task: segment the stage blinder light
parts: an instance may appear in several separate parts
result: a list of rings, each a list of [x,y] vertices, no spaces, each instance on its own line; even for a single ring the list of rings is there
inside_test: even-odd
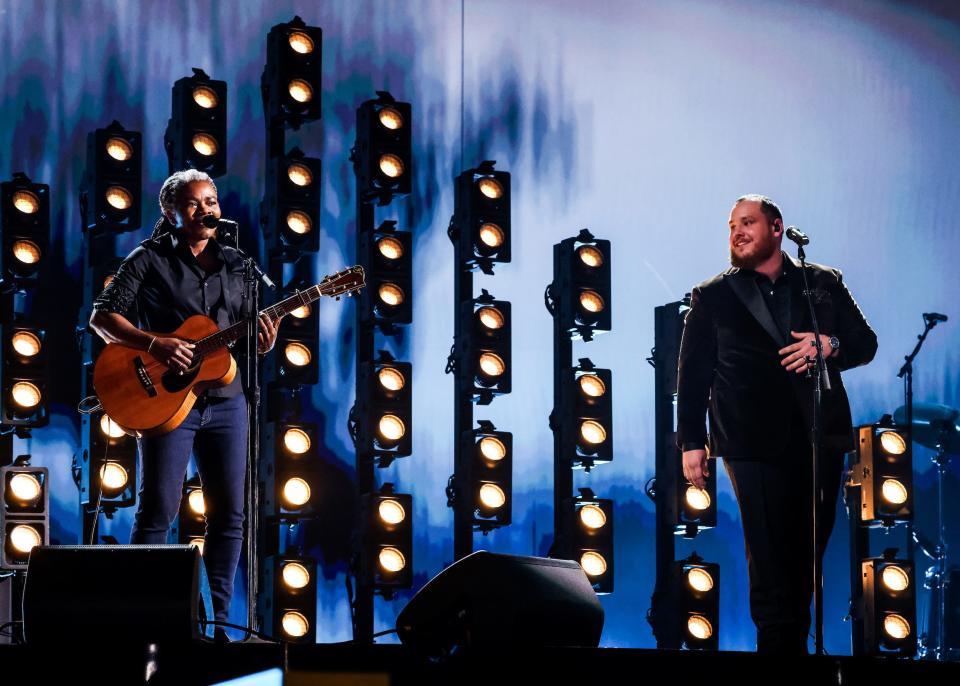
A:
[[[357,111],[357,136],[353,159],[357,173],[358,193],[367,200],[389,198],[399,195],[406,195],[411,192],[412,160],[411,107],[409,103],[398,102],[386,91],[378,91],[378,99],[363,102]]]
[[[910,432],[904,427],[898,426],[894,429],[890,417],[885,417],[875,424],[857,427],[858,447],[851,482],[860,486],[860,523],[865,526],[875,526],[913,521],[913,492],[912,451],[910,447]]]
[[[375,591],[388,597],[397,589],[411,587],[413,581],[412,558],[412,495],[395,492],[392,484],[386,483],[376,492],[362,496],[362,513],[363,529],[360,573],[374,587]]]
[[[227,86],[225,81],[212,80],[202,69],[193,68],[193,76],[181,78],[174,83],[171,116],[164,135],[164,144],[167,152],[169,173],[188,168],[204,171],[214,178],[226,173],[227,155]]]

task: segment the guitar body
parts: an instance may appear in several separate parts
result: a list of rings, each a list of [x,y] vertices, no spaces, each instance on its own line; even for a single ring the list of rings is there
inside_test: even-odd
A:
[[[208,388],[225,386],[232,382],[237,372],[237,365],[227,347],[222,347],[207,354],[181,375],[144,351],[117,344],[108,344],[97,359],[93,376],[93,384],[105,413],[123,430],[138,437],[147,437],[165,434],[179,426],[193,407],[198,396]],[[181,326],[172,333],[161,335],[193,342],[216,333],[218,329],[214,321],[204,315],[194,315],[185,320]]]

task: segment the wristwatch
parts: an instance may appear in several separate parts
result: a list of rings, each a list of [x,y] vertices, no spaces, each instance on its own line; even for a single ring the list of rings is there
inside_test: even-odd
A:
[[[829,343],[832,349],[831,356],[833,356],[833,353],[839,350],[840,344],[839,339],[835,336],[829,336]]]

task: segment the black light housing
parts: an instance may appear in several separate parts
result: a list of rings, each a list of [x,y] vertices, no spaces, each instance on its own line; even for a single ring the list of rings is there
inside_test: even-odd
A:
[[[671,590],[674,595],[675,607],[677,613],[676,626],[679,632],[679,643],[690,650],[718,650],[720,627],[719,600],[720,596],[720,568],[718,564],[704,561],[694,552],[689,558],[672,563],[671,578]]]
[[[381,486],[379,492],[363,495],[361,503],[361,521],[364,527],[361,566],[362,577],[372,583],[375,591],[389,598],[396,589],[411,588],[413,581],[413,518],[412,495],[395,493],[392,484],[386,483]]]
[[[0,511],[0,570],[26,570],[31,547],[49,544],[49,473],[47,467],[30,467],[28,456],[20,456],[15,464],[0,468],[0,481],[2,504]]]
[[[285,261],[295,261],[304,252],[317,252],[319,245],[321,201],[321,159],[308,157],[298,148],[294,148],[284,156],[275,158],[269,161],[266,184],[267,194],[261,206],[261,222],[270,255]]]
[[[595,591],[599,594],[613,593],[614,587],[614,521],[613,500],[597,498],[590,488],[580,488],[578,497],[568,500],[563,514],[567,519],[565,530],[571,533],[571,540],[566,543],[565,556],[581,565]]]
[[[320,27],[307,26],[298,15],[289,22],[271,27],[267,37],[267,61],[261,79],[261,87],[266,118],[271,125],[277,125],[298,129],[302,123],[321,119],[322,31]]]
[[[853,481],[861,486],[861,498],[860,523],[866,526],[891,525],[895,523],[912,521],[914,510],[913,497],[912,454],[911,435],[906,427],[894,426],[889,417],[885,417],[875,424],[858,427],[858,462],[853,469]]]
[[[466,333],[458,347],[459,353],[458,368],[466,388],[473,387],[473,392],[479,404],[488,404],[494,396],[510,393],[512,389],[512,330],[511,305],[508,301],[497,300],[483,288],[481,295],[471,301],[461,303],[460,310],[461,323],[459,330]]]
[[[913,657],[917,653],[916,581],[913,562],[896,558],[896,549],[887,549],[881,557],[863,560],[861,565],[864,641],[865,654],[905,657]]]
[[[139,229],[141,224],[142,168],[142,136],[140,132],[128,131],[115,119],[109,126],[89,133],[87,139],[87,165],[83,186],[85,192],[86,211],[84,222],[88,230],[123,232]]]
[[[562,329],[573,339],[591,340],[596,334],[610,331],[612,327],[610,241],[597,239],[585,228],[577,237],[564,240],[559,245],[558,272],[555,276],[553,291]]]
[[[462,436],[462,454],[468,456],[467,483],[465,496],[470,498],[473,504],[473,526],[485,531],[510,524],[512,520],[512,488],[513,454],[512,433],[498,430],[489,420],[478,420],[478,427]]]
[[[357,191],[364,200],[379,198],[381,204],[388,203],[393,196],[410,194],[412,185],[412,121],[410,104],[396,101],[391,94],[385,91],[377,91],[378,99],[363,102],[357,111],[357,136],[353,159],[357,172]]]
[[[37,285],[48,254],[50,235],[50,210],[49,185],[33,183],[26,174],[17,171],[11,181],[0,183],[0,235],[2,239],[2,254],[0,258],[0,291],[9,292]]]
[[[263,511],[270,517],[285,520],[295,520],[314,517],[318,513],[319,476],[317,427],[312,423],[292,420],[266,423],[263,437],[264,455],[261,477],[263,484]]]
[[[135,438],[127,434],[104,413],[83,415],[81,422],[82,445],[90,447],[83,451],[79,486],[81,507],[95,505],[99,499],[101,506],[109,511],[135,505],[138,488],[137,480],[138,476],[137,442]]]
[[[359,388],[363,389],[363,397],[358,398],[358,440],[364,451],[378,459],[383,467],[395,458],[412,455],[412,363],[396,361],[386,351],[381,351],[377,360],[361,365]]]
[[[561,385],[561,400],[564,413],[560,420],[561,437],[565,456],[574,467],[590,469],[595,465],[610,462],[613,458],[612,396],[612,370],[596,368],[588,358],[581,358],[578,366],[568,370]]]
[[[485,161],[476,168],[463,171],[455,180],[455,202],[453,222],[459,232],[457,251],[459,263],[491,273],[493,263],[507,263],[511,261],[511,178],[509,172],[494,170],[495,161]]]
[[[263,627],[267,628],[271,635],[292,643],[311,644],[316,642],[317,568],[317,562],[313,558],[297,555],[277,555],[266,558],[263,567],[263,590],[258,599],[258,613]]]
[[[371,232],[366,232],[360,236],[361,250],[367,286],[361,291],[359,305],[363,319],[390,331],[395,324],[408,324],[412,322],[413,303],[412,254],[412,232],[396,230],[394,221],[387,220]]]
[[[227,82],[211,79],[202,69],[193,68],[194,75],[176,80],[172,92],[172,114],[164,134],[164,143],[168,158],[169,173],[188,168],[200,170],[214,177],[226,174],[227,165]]]
[[[0,325],[0,339],[2,343],[0,350],[0,384],[3,393],[0,399],[0,425],[27,428],[46,426],[49,422],[48,399],[48,365],[47,340],[45,330],[28,324],[18,316],[9,325]]]
[[[206,505],[199,473],[186,481],[183,486],[181,500],[177,518],[171,530],[170,542],[176,544],[197,546],[202,554],[204,550],[204,540],[206,529]]]

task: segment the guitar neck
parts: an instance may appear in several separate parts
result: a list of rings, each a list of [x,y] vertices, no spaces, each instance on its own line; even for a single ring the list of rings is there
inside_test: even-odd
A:
[[[298,291],[293,295],[260,311],[260,315],[267,314],[274,322],[295,310],[320,298],[323,293],[319,284],[302,291]],[[241,321],[202,339],[196,342],[194,351],[194,355],[202,355],[228,345],[246,334],[247,328],[247,322]]]

